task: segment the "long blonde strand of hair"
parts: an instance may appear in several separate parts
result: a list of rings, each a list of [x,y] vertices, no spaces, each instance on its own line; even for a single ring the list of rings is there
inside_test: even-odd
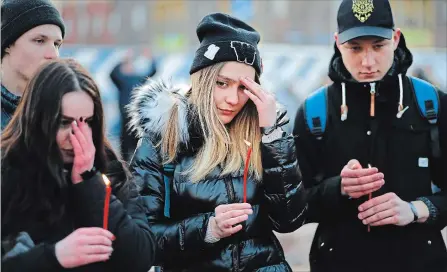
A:
[[[180,141],[179,136],[179,120],[178,111],[179,113],[178,105],[174,105],[171,110],[169,118],[168,123],[164,129],[163,135],[160,141],[157,145],[157,147],[161,146],[161,154],[163,154],[162,160],[164,164],[170,163],[174,161],[177,155],[179,145]]]

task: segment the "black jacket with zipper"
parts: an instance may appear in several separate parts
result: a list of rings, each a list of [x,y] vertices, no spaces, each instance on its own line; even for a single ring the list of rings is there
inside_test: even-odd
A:
[[[309,131],[305,123],[303,106],[299,109],[294,127],[300,167],[305,185],[309,192],[309,221],[319,223],[311,248],[310,261],[312,272],[347,271],[397,271],[414,272],[425,271],[436,272],[447,271],[447,251],[440,232],[447,222],[447,94],[438,91],[441,110],[437,125],[439,129],[442,155],[441,159],[434,159],[431,155],[429,125],[427,120],[420,115],[409,81],[405,74],[412,61],[412,56],[402,36],[399,46],[395,53],[394,63],[385,78],[376,84],[375,107],[375,118],[370,117],[370,109],[371,97],[369,84],[355,82],[344,67],[339,50],[334,46],[335,52],[330,65],[329,76],[335,82],[328,87],[328,115],[326,131],[322,140],[317,140]],[[371,228],[371,232],[367,232],[367,228],[358,217],[358,206],[367,200],[367,196],[357,199],[352,199],[341,195],[341,183],[340,172],[350,159],[358,159],[364,168],[370,164],[384,173],[385,184],[380,190],[373,193],[372,198],[392,191],[404,201],[413,201],[420,197],[426,197],[436,210],[436,218],[424,224],[415,223],[402,227],[391,225]],[[409,107],[400,119],[396,117],[399,99],[399,85],[398,74],[402,74],[403,82],[403,105]],[[342,103],[341,82],[346,83],[346,100],[349,111],[347,120],[341,121],[340,107]],[[433,194],[431,188],[431,180],[443,190],[439,193]],[[429,160],[429,167],[424,167],[419,160]]]
[[[282,248],[273,231],[284,232],[291,232],[302,225],[306,206],[303,187],[300,182],[293,137],[289,135],[267,144],[261,144],[262,162],[264,170],[262,183],[249,178],[247,182],[247,202],[252,205],[253,213],[244,224],[241,231],[216,243],[204,242],[209,220],[218,205],[243,202],[243,169],[237,172],[221,176],[221,168],[216,168],[203,180],[193,183],[182,173],[190,167],[203,143],[203,138],[197,130],[197,123],[186,109],[189,107],[185,98],[162,84],[156,83],[148,83],[136,93],[132,121],[143,136],[131,164],[132,173],[141,180],[140,186],[146,203],[148,219],[162,251],[158,263],[167,271],[210,271],[214,272],[247,271],[269,272],[278,271],[292,271],[286,260]],[[168,114],[173,106],[178,106],[181,126],[179,132],[183,141],[181,151],[175,164],[174,176],[169,180],[170,196],[170,217],[164,217],[166,187],[164,183],[163,169],[159,150],[154,146],[165,124],[162,120],[169,120],[162,114]]]

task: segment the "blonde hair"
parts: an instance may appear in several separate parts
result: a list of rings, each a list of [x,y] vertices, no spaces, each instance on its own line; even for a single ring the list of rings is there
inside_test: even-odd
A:
[[[185,172],[191,181],[195,183],[203,179],[218,166],[222,168],[221,176],[227,175],[232,173],[239,172],[244,166],[248,149],[248,146],[244,143],[244,139],[252,143],[252,151],[249,168],[249,174],[259,181],[262,179],[262,167],[260,147],[261,135],[257,111],[253,102],[250,99],[243,108],[232,121],[231,123],[224,125],[218,116],[213,94],[218,74],[226,62],[222,62],[202,69],[191,75],[192,88],[188,94],[188,99],[195,109],[197,120],[204,138],[204,143],[196,155],[194,162],[190,168]],[[178,109],[176,105],[171,110],[169,121],[160,141],[161,149],[164,159],[163,163],[170,163],[176,159],[180,142],[178,122]],[[259,82],[258,76],[255,80]]]

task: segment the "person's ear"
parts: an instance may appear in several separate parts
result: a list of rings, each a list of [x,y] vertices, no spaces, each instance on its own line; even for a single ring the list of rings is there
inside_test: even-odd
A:
[[[393,36],[393,49],[396,50],[399,44],[401,35],[401,30],[398,28],[397,27],[394,31]]]
[[[336,32],[334,33],[334,37],[336,44],[336,45],[339,51],[340,49],[340,45],[338,37],[338,32]]]

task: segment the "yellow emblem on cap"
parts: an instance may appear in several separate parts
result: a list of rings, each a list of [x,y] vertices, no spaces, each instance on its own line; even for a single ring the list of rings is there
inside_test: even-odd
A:
[[[353,12],[355,16],[359,21],[363,23],[364,22],[369,18],[374,9],[373,0],[353,0],[352,9]]]

